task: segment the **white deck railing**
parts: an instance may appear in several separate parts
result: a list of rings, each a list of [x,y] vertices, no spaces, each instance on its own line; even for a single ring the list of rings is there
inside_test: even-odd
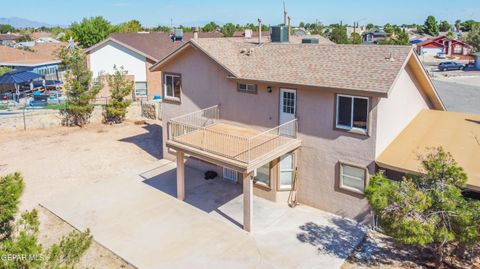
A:
[[[297,120],[295,119],[273,128],[260,133],[254,136],[244,136],[231,134],[226,131],[216,130],[209,128],[220,122],[218,105],[171,119],[168,123],[168,139],[185,145],[206,151],[215,154],[247,163],[274,150],[286,143],[291,139],[297,138]]]

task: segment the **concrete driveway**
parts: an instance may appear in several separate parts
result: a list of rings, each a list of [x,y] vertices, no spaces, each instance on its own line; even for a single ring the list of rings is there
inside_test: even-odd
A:
[[[433,80],[437,90],[448,111],[471,113],[475,113],[480,114],[480,76],[476,77],[457,77],[437,79]]]
[[[186,168],[186,202],[175,200],[175,164],[164,159],[148,166],[130,171],[122,176],[89,184],[66,192],[42,204],[47,208],[79,229],[90,228],[96,240],[135,266],[142,268],[339,268],[343,262],[364,237],[364,227],[351,220],[338,217],[310,207],[300,206],[292,209],[285,205],[277,204],[255,197],[253,204],[253,232],[249,234],[240,229],[242,218],[242,198],[240,186],[220,179],[205,181],[199,171]]]

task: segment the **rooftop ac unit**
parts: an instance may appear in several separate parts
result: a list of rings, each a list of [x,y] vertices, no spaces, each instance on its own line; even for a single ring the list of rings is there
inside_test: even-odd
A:
[[[182,41],[183,37],[183,29],[174,29],[173,32],[172,36],[171,34],[172,41]]]

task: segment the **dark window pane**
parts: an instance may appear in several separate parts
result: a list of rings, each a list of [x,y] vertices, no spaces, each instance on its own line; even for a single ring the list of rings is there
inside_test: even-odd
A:
[[[338,109],[337,107],[338,112],[337,125],[350,126],[351,126],[351,111],[352,99],[351,97],[347,97],[339,96],[338,99]]]
[[[173,97],[172,84],[173,84],[172,81],[172,76],[170,76],[166,75],[165,78],[165,88],[166,96],[169,97]]]
[[[174,97],[179,98],[180,98],[181,82],[181,77],[174,77]]]
[[[354,100],[354,104],[353,127],[364,129],[366,130],[367,129],[367,125],[368,105],[368,101],[367,99],[355,98]]]

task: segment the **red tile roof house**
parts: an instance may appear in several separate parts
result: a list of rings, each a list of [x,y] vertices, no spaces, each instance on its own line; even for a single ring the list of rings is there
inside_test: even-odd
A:
[[[423,55],[428,55],[435,56],[439,53],[443,53],[447,54],[447,57],[452,58],[458,58],[464,60],[470,60],[471,56],[469,56],[471,50],[471,46],[460,41],[452,39],[446,36],[439,36],[434,38],[417,44],[417,53],[420,55],[425,54]]]
[[[167,55],[193,37],[193,33],[184,33],[183,42],[179,41],[173,42],[170,37],[170,33],[156,32],[145,32],[143,33],[113,33],[108,38],[97,44],[91,47],[86,49],[88,64],[95,77],[102,73],[112,73],[114,64],[118,67],[122,66],[128,72],[128,76],[134,81],[135,85],[134,97],[139,97],[151,99],[155,96],[161,96],[161,77],[160,72],[150,71],[150,67],[156,62]],[[220,33],[199,33],[199,37],[219,37]],[[109,91],[102,91],[99,97],[109,97]]]
[[[229,38],[207,38],[190,40],[155,64],[150,70],[162,72],[163,98],[162,110],[164,158],[177,159],[177,197],[185,200],[184,164],[201,169],[218,171],[219,175],[243,185],[244,195],[244,230],[252,230],[252,195],[286,204],[296,181],[298,202],[363,222],[370,221],[370,207],[363,193],[370,176],[377,171],[376,159],[405,127],[424,109],[444,110],[444,106],[412,48],[405,46],[381,46],[301,44],[265,42],[261,43]]]

